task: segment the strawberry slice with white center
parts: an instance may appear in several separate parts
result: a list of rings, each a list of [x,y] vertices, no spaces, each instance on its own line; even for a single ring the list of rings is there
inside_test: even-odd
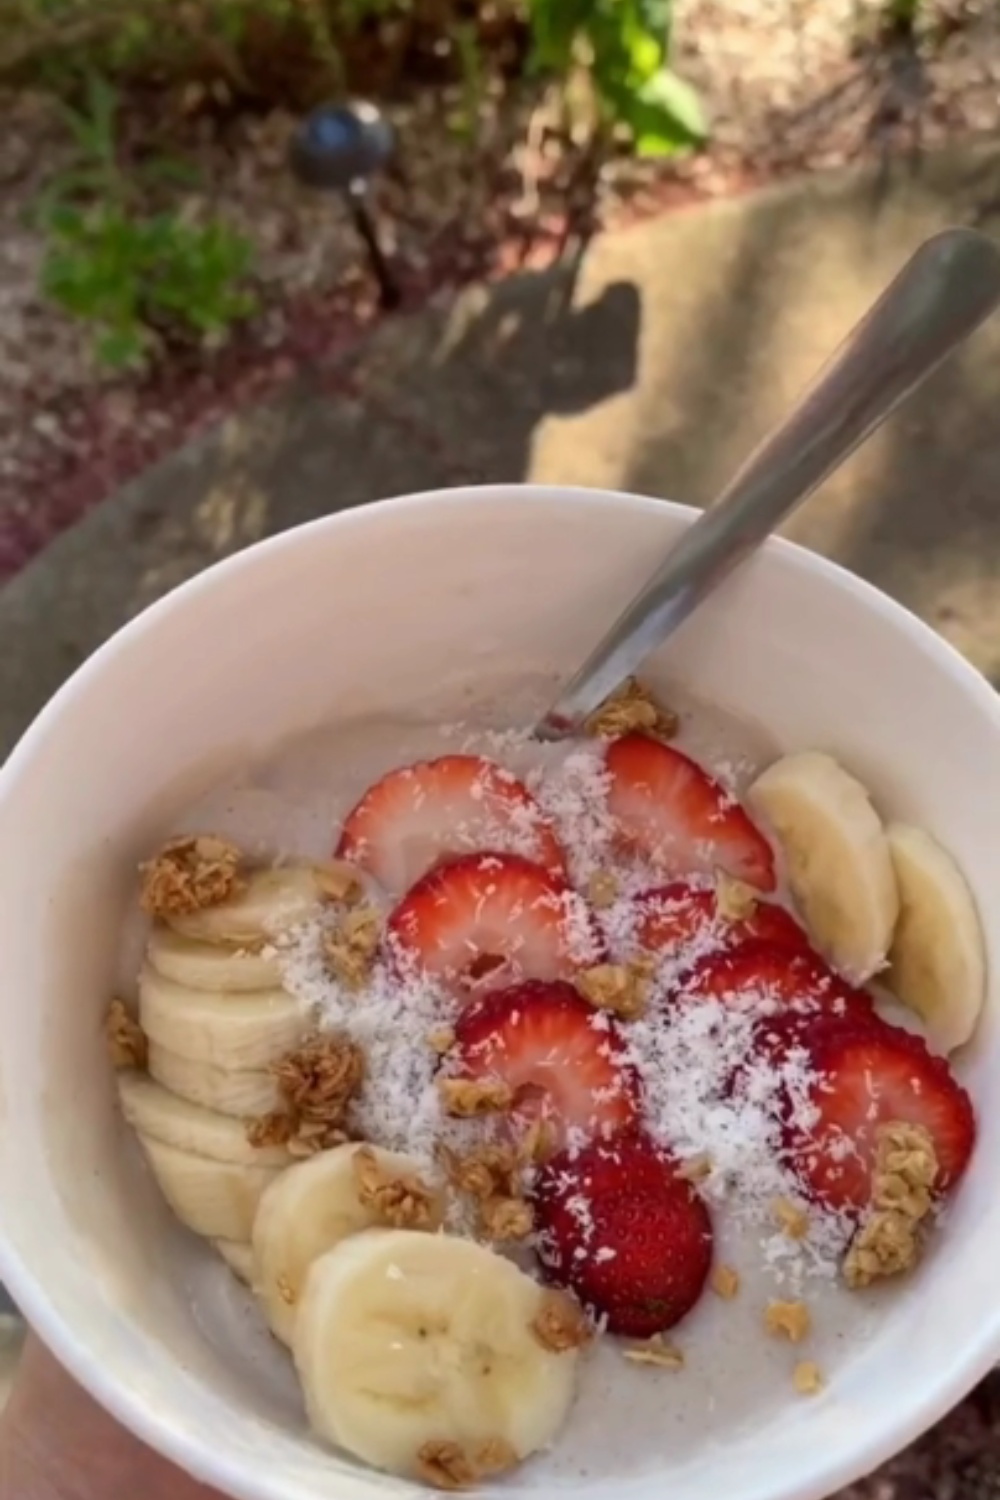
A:
[[[821,1028],[807,1045],[815,1075],[806,1106],[815,1116],[808,1124],[790,1125],[788,1135],[789,1155],[805,1189],[815,1199],[834,1210],[861,1211],[870,1203],[879,1126],[900,1123],[924,1127],[933,1141],[939,1169],[934,1188],[942,1192],[952,1188],[963,1175],[975,1146],[976,1126],[971,1100],[943,1058],[932,1055],[918,1037],[885,1024],[872,1029]]]
[[[651,953],[663,953],[678,961],[693,960],[716,950],[729,949],[750,939],[795,951],[810,952],[809,941],[804,931],[786,910],[772,903],[757,902],[745,916],[730,917],[721,910],[716,890],[679,880],[644,893],[636,898],[635,940],[641,948]]]
[[[449,1071],[459,1078],[506,1083],[514,1093],[509,1118],[519,1131],[540,1119],[545,1122],[547,1139],[559,1150],[570,1140],[608,1136],[633,1124],[639,1111],[638,1080],[625,1059],[625,1046],[613,1020],[587,1003],[570,984],[531,982],[493,991],[471,1002],[457,1019]]]
[[[491,853],[465,856],[440,866],[425,875],[393,910],[387,925],[389,944],[401,969],[416,968],[439,980],[457,996],[464,996],[478,986],[503,984],[524,978],[547,980],[569,979],[580,970],[600,962],[605,954],[603,937],[588,904],[560,878],[516,854]]]
[[[770,847],[737,800],[692,759],[672,747],[640,734],[630,734],[609,744],[605,765],[610,779],[608,807],[623,845],[662,869],[678,874],[710,874],[719,869],[764,892],[775,889],[774,857]]]
[[[394,894],[400,894],[443,859],[468,852],[487,850],[518,853],[559,876],[566,875],[566,862],[560,843],[539,804],[516,777],[489,759],[469,755],[450,755],[394,770],[373,785],[345,819],[336,855],[359,866]]]

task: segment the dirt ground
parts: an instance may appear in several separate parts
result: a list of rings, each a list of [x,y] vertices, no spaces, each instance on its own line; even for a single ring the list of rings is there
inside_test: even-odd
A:
[[[49,538],[123,481],[215,419],[278,386],[301,364],[322,362],[361,337],[379,314],[355,234],[338,204],[297,187],[286,169],[286,143],[294,121],[285,113],[238,118],[219,128],[208,119],[183,127],[182,142],[199,166],[203,184],[184,206],[194,216],[210,204],[251,236],[256,245],[261,311],[227,348],[171,357],[150,377],[109,380],[92,367],[81,330],[40,298],[37,287],[43,245],[29,220],[40,189],[69,158],[70,142],[50,100],[24,94],[6,99],[0,152],[0,578],[10,575]],[[680,0],[675,40],[676,65],[701,90],[712,123],[709,145],[688,159],[650,164],[623,158],[605,168],[594,218],[599,227],[739,191],[788,175],[836,167],[863,156],[915,154],[944,142],[1000,130],[1000,9],[989,0],[925,0],[916,36],[896,39],[878,32],[883,0]],[[552,260],[564,241],[574,164],[548,134],[538,96],[483,97],[472,138],[454,128],[455,97],[424,93],[389,108],[399,136],[399,169],[380,188],[377,208],[409,308],[454,284]]]

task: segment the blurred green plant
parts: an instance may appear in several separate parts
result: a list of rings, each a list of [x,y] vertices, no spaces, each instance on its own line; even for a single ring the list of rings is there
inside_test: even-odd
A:
[[[116,91],[98,77],[88,81],[85,109],[64,111],[78,148],[78,161],[52,182],[38,205],[37,219],[48,240],[40,279],[44,293],[68,313],[92,326],[94,357],[110,370],[143,366],[163,342],[219,337],[252,312],[256,302],[247,283],[252,263],[251,243],[217,218],[194,223],[175,210],[152,212],[143,206],[144,192],[159,183],[190,183],[191,176],[185,164],[163,157],[144,161],[138,170],[128,174],[119,163],[116,136]]]
[[[0,80],[45,89],[57,97],[76,145],[76,161],[45,191],[36,214],[48,240],[41,283],[47,296],[92,328],[96,356],[108,366],[142,365],[166,342],[219,336],[253,309],[251,243],[217,218],[172,206],[165,184],[184,180],[184,164],[165,156],[156,143],[186,116],[208,110],[310,108],[321,99],[346,94],[360,75],[385,94],[410,77],[408,59],[418,57],[430,77],[459,85],[446,121],[461,140],[477,141],[486,99],[524,69],[551,82],[562,125],[579,148],[580,188],[595,184],[602,160],[618,141],[629,139],[639,155],[671,155],[698,145],[708,130],[698,95],[670,65],[674,0],[494,0],[477,8],[465,0],[0,0]],[[145,134],[146,155],[121,149],[117,125],[120,96]],[[920,0],[885,0],[890,6],[915,8]]]
[[[910,47],[924,41],[933,41],[947,32],[947,19],[944,11],[926,0],[878,0],[856,12],[854,41],[859,46],[877,49],[895,45]]]
[[[263,52],[271,64],[282,62],[275,50],[310,71],[318,68],[337,84],[344,81],[339,42],[359,30],[366,20],[407,14],[423,0],[0,0],[0,78],[39,78],[55,87],[64,87],[93,68],[111,75],[152,72],[161,77],[209,74],[227,82],[233,90],[254,93],[255,82],[247,65],[247,52]],[[455,6],[444,0],[445,19]]]
[[[0,0],[0,78],[39,80],[70,99],[87,73],[97,71],[124,84],[137,78],[179,83],[193,100],[236,98],[250,103],[308,105],[351,86],[351,65],[361,56],[369,66],[380,50],[389,83],[405,80],[407,40],[417,37],[441,59],[450,59],[462,93],[454,124],[461,135],[474,132],[480,100],[494,64],[483,43],[500,19],[525,38],[534,69],[560,83],[575,114],[592,114],[594,129],[608,136],[616,127],[628,130],[640,154],[661,155],[682,151],[705,138],[706,124],[697,94],[669,64],[674,0],[491,0],[490,6],[471,7],[467,0]],[[919,0],[886,0],[896,6],[915,5]]]
[[[485,93],[486,83],[484,64],[477,42],[475,26],[463,20],[453,28],[452,39],[458,61],[460,77],[460,100],[449,121],[452,130],[459,139],[469,142],[474,141],[478,131],[480,111]]]
[[[700,143],[708,131],[698,94],[669,65],[674,0],[528,0],[535,68],[565,82],[569,100],[589,100],[590,126],[597,136],[610,134],[616,126],[626,128],[639,155],[670,156]]]
[[[901,37],[912,37],[917,30],[923,7],[923,0],[886,0],[883,22],[883,27],[888,33]]]

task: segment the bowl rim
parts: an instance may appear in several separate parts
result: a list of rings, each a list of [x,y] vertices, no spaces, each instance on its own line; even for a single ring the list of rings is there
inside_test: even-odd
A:
[[[701,511],[677,502],[612,489],[514,482],[431,489],[375,501],[321,517],[259,541],[206,567],[128,620],[70,675],[24,732],[0,770],[0,807],[17,793],[18,783],[58,726],[66,708],[87,693],[91,683],[122,650],[132,649],[164,621],[222,582],[284,552],[294,552],[329,531],[365,527],[406,508],[429,507],[445,518],[450,510],[483,499],[529,509],[537,499],[549,498],[601,510],[624,505],[643,513],[666,512],[683,525],[691,524]],[[213,1450],[192,1437],[169,1409],[155,1408],[138,1392],[118,1380],[106,1358],[95,1362],[68,1319],[54,1309],[44,1287],[5,1230],[0,1215],[0,1274],[29,1324],[74,1379],[127,1429],[196,1479],[245,1500],[276,1500],[278,1484],[232,1456],[224,1446]],[[912,1443],[957,1404],[1000,1358],[1000,1300],[992,1311],[985,1309],[976,1338],[940,1366],[940,1376],[901,1412],[891,1407],[862,1438],[814,1466],[803,1484],[792,1476],[769,1485],[768,1500],[820,1500],[865,1475]],[[760,549],[823,585],[833,585],[855,598],[869,612],[904,632],[932,668],[944,673],[994,721],[1000,748],[1000,696],[977,669],[915,613],[842,565],[783,537],[771,536]],[[652,1474],[621,1481],[606,1480],[596,1494],[618,1489],[638,1496],[656,1477]],[[344,1477],[344,1494],[367,1500],[376,1493],[370,1482],[356,1487]],[[408,1483],[395,1480],[400,1492],[416,1493]]]

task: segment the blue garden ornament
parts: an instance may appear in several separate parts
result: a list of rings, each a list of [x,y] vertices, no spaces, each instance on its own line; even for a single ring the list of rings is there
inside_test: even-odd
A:
[[[360,102],[352,104],[318,106],[301,124],[292,139],[291,162],[293,169],[302,182],[314,188],[341,191],[368,186],[372,180],[389,162],[395,150],[395,136],[392,128],[372,103]]]
[[[289,159],[292,170],[304,185],[317,190],[338,193],[344,198],[368,255],[384,309],[397,306],[402,295],[380,245],[370,203],[371,185],[376,175],[386,167],[395,150],[395,132],[372,103],[359,102],[351,104],[328,104],[317,107],[297,128],[290,146]]]

